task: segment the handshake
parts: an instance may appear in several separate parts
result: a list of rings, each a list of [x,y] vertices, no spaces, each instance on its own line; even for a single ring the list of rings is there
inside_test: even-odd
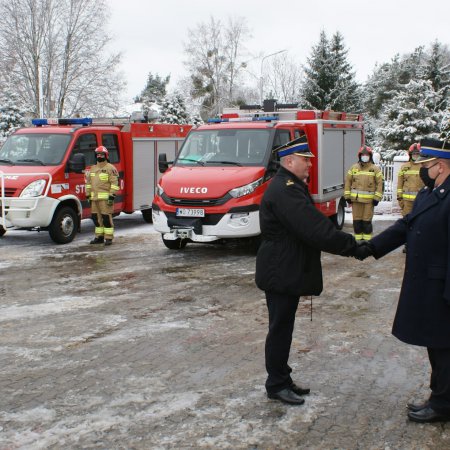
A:
[[[365,260],[368,256],[373,256],[374,252],[373,245],[369,242],[371,241],[366,241],[362,240],[364,241],[359,241],[358,240],[357,245],[353,251],[351,252],[349,256],[352,256],[357,259],[361,261]]]

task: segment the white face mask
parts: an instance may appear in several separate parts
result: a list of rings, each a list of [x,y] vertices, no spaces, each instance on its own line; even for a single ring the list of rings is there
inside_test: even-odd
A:
[[[365,163],[369,162],[370,158],[370,156],[366,155],[362,155],[361,157],[361,161]]]

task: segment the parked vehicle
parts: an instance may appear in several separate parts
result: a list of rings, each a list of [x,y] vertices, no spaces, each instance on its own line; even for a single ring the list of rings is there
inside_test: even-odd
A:
[[[361,115],[327,111],[302,110],[293,105],[278,105],[273,101],[265,101],[264,110],[247,106],[238,110],[228,109],[218,118],[191,131],[185,141],[176,160],[170,168],[165,154],[160,155],[160,171],[165,172],[157,186],[156,193],[153,203],[153,221],[155,229],[161,233],[164,244],[171,249],[181,249],[189,242],[207,243],[232,238],[256,237],[260,234],[259,219],[259,207],[263,194],[279,166],[278,157],[274,149],[306,133],[310,148],[315,155],[309,181],[309,188],[317,208],[330,218],[339,229],[343,227],[345,213],[344,182],[346,172],[354,160],[358,150],[364,142],[363,122]]]
[[[120,176],[120,186],[114,206],[114,214],[129,213],[140,210],[145,221],[152,222],[151,204],[159,177],[157,161],[160,153],[175,157],[191,126],[144,123],[135,123],[113,120],[103,121],[87,118],[68,119],[34,119],[32,127],[19,129],[9,137],[0,150],[0,237],[10,228],[30,230],[48,230],[52,241],[61,244],[71,242],[79,229],[81,219],[90,217],[90,206],[86,200],[84,173],[85,169],[95,163],[94,149],[102,144],[109,150],[110,162],[116,166]]]

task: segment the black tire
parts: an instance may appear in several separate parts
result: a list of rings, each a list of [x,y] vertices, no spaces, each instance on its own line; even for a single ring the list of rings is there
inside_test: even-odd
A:
[[[175,250],[180,250],[185,248],[187,244],[187,240],[185,239],[167,240],[163,238],[162,239],[164,244],[168,249]]]
[[[338,230],[342,230],[345,220],[345,201],[342,197],[338,203],[337,214],[330,216],[330,218],[335,226]]]
[[[0,237],[1,237],[6,233],[6,229],[2,226],[0,224]]]
[[[148,223],[153,223],[152,213],[152,209],[151,208],[149,209],[141,210],[142,215],[145,222]]]
[[[50,237],[55,243],[60,244],[65,244],[71,242],[74,238],[78,228],[78,216],[76,212],[70,207],[65,206],[61,208],[56,211],[52,221],[48,229]]]

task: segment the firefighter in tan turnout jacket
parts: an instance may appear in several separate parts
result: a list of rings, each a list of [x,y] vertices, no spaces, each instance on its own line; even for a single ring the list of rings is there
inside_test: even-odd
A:
[[[415,198],[424,185],[419,175],[420,164],[415,164],[415,162],[419,156],[420,152],[420,144],[412,144],[409,149],[409,161],[402,165],[398,174],[397,195],[397,199],[402,210],[402,215],[405,216],[411,212]]]
[[[94,244],[99,244],[112,245],[114,230],[112,215],[115,195],[119,189],[118,180],[118,173],[115,167],[109,163],[109,152],[103,145],[95,149],[97,164],[91,167],[90,171],[86,171],[86,196],[91,205],[92,219],[95,225],[95,238],[89,243]]]
[[[371,148],[367,146],[363,146],[359,149],[358,156],[358,163],[355,164],[348,170],[345,182],[345,189],[344,196],[348,205],[352,205],[354,235],[356,240],[368,240],[372,238],[372,220],[374,212],[374,207],[378,204],[382,197],[383,193],[383,176],[380,168],[374,164],[372,157],[373,153]]]

